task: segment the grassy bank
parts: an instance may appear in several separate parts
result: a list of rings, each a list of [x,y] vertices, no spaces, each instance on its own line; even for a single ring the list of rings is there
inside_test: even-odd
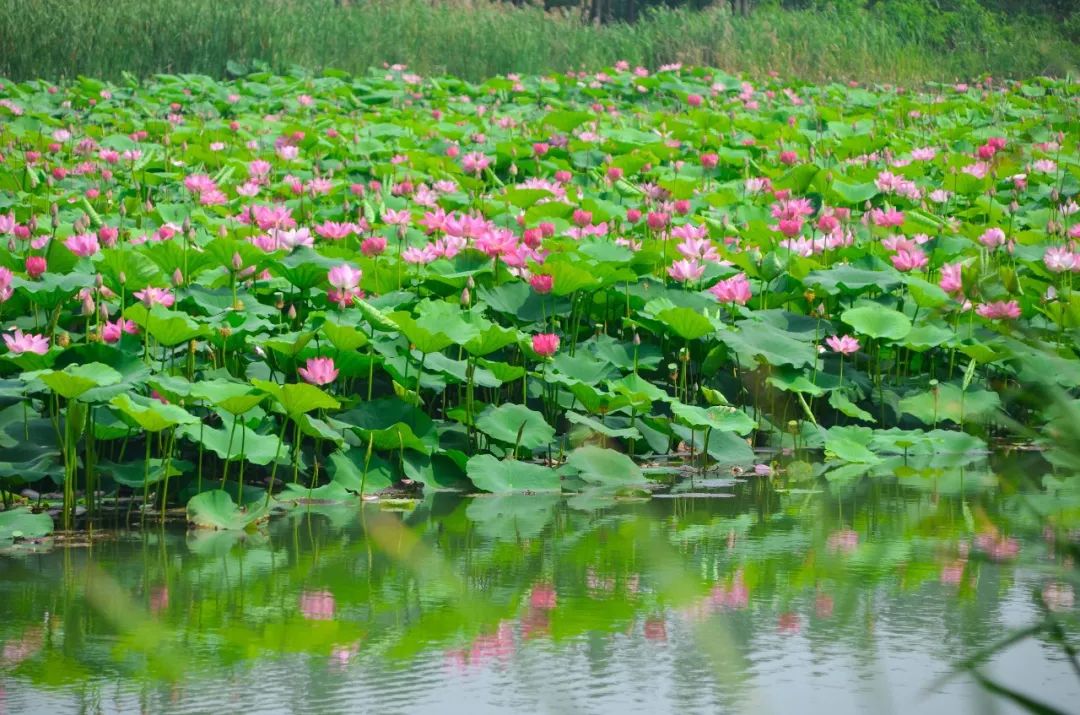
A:
[[[0,3],[0,75],[16,79],[86,75],[115,78],[122,73],[199,72],[222,77],[230,60],[263,60],[276,69],[297,65],[359,71],[384,62],[404,62],[420,73],[450,73],[473,79],[504,72],[538,72],[605,65],[621,59],[650,66],[679,61],[756,74],[772,71],[813,81],[849,77],[890,81],[966,78],[988,72],[997,76],[1062,75],[1080,65],[1080,49],[1056,32],[1050,21],[1027,19],[954,29],[945,39],[934,28],[860,10],[843,12],[763,10],[738,18],[724,11],[658,11],[632,26],[617,24],[595,27],[538,10],[475,2],[466,10],[459,3],[424,0],[357,0],[343,9],[331,0],[5,0]]]

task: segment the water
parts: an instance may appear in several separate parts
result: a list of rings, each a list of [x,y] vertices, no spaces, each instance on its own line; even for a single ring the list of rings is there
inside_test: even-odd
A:
[[[717,479],[679,486],[684,493],[646,501],[622,501],[600,494],[573,496],[462,497],[441,493],[400,512],[373,505],[316,505],[276,519],[261,534],[126,532],[87,547],[21,548],[0,558],[0,710],[13,713],[122,712],[624,713],[1013,712],[1017,708],[963,676],[936,683],[959,659],[1042,617],[1049,602],[1076,643],[1071,566],[1054,547],[1046,523],[1069,527],[1076,505],[1033,519],[1024,491],[982,469],[929,477],[792,484]],[[1080,679],[1053,638],[1041,632],[993,656],[982,673],[1066,712],[1080,707]]]

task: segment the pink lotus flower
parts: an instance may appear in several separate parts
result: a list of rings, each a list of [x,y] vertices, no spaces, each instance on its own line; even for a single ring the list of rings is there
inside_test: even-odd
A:
[[[825,341],[829,348],[835,352],[844,355],[848,355],[857,352],[861,347],[859,341],[855,338],[848,335],[842,336],[829,336]]]
[[[744,305],[749,301],[752,296],[749,281],[744,273],[740,273],[727,279],[721,281],[709,288],[709,292],[722,302]]]
[[[905,218],[903,213],[895,209],[889,209],[886,211],[879,209],[872,209],[869,214],[870,221],[876,226],[883,227],[900,227],[904,222]]]
[[[976,307],[976,313],[980,316],[990,320],[1015,319],[1020,317],[1021,310],[1016,300],[1011,301],[997,301],[989,303],[981,304]]]
[[[560,344],[560,338],[556,335],[549,332],[544,334],[537,334],[532,337],[532,348],[535,353],[542,357],[549,357],[553,355],[558,351]]]
[[[337,377],[339,373],[332,358],[312,358],[307,360],[306,367],[298,368],[298,372],[303,379],[307,382],[314,385],[325,385],[333,382]]]
[[[490,165],[492,159],[478,152],[473,152],[462,157],[462,167],[467,173],[479,174]]]
[[[920,249],[916,247],[909,247],[911,248],[902,249],[890,257],[893,266],[899,270],[906,272],[923,268],[927,265],[928,259],[925,253]]]
[[[660,231],[667,227],[670,221],[670,215],[664,212],[649,212],[646,217],[646,222],[649,228],[654,231]]]
[[[1074,254],[1068,247],[1056,246],[1046,249],[1043,260],[1048,270],[1057,273],[1073,270],[1077,265],[1077,254]]]
[[[16,328],[12,334],[5,334],[3,338],[10,353],[14,355],[18,355],[28,352],[43,355],[49,350],[49,341],[45,336],[38,334],[24,334],[20,329]]]
[[[361,252],[368,257],[374,257],[382,254],[385,250],[387,246],[387,238],[380,236],[373,236],[363,240],[361,244]]]
[[[4,267],[0,267],[0,303],[4,302],[10,298],[13,294],[13,288],[11,283],[14,276],[11,270]]]
[[[171,308],[175,301],[175,297],[172,294],[169,288],[164,288],[148,287],[143,290],[134,292],[134,296],[143,302],[148,309],[156,305],[161,305],[166,308]]]
[[[535,274],[529,280],[530,285],[535,292],[542,295],[550,293],[553,288],[554,280],[553,275]]]
[[[102,330],[102,339],[107,343],[113,343],[118,342],[121,338],[123,333],[134,335],[138,333],[137,325],[131,320],[118,319],[116,322],[106,322]]]
[[[992,250],[1004,244],[1007,240],[1004,231],[999,228],[995,227],[989,229],[979,236],[978,241],[984,246]]]
[[[362,275],[362,271],[353,267],[348,264],[341,264],[329,269],[327,277],[329,284],[334,287],[343,290],[353,290],[358,288]]]
[[[677,260],[667,270],[669,276],[679,282],[685,282],[700,279],[705,270],[705,266],[700,263],[696,258]]]
[[[952,264],[944,264],[941,268],[941,277],[939,283],[940,287],[948,293],[952,294],[959,293],[962,289],[962,264],[958,263]]]
[[[268,206],[256,205],[250,209],[250,214],[261,230],[266,231],[273,229],[291,229],[296,227],[296,221],[291,217],[292,209],[282,205]]]
[[[419,265],[426,265],[440,257],[434,245],[428,244],[422,248],[412,247],[405,248],[401,254],[401,259],[408,264]]]
[[[81,257],[88,257],[98,252],[100,248],[97,237],[94,234],[88,233],[73,235],[66,239],[65,246],[75,255]]]
[[[47,263],[45,258],[40,256],[31,256],[26,258],[25,263],[25,270],[30,278],[36,279],[47,271]]]
[[[340,240],[345,238],[354,233],[356,227],[353,223],[344,222],[340,223],[331,221],[327,221],[316,226],[315,230],[318,235],[331,240]]]

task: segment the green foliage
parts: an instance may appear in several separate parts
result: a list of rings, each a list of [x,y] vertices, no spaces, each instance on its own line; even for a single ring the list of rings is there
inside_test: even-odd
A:
[[[852,76],[885,80],[951,79],[989,72],[996,76],[1020,76],[1046,72],[1064,73],[1080,64],[1080,50],[1074,45],[1080,14],[1061,0],[1044,0],[1038,4],[964,0],[883,0],[864,10],[862,2],[840,0],[742,4],[755,10],[745,15],[731,13],[727,2],[694,13],[669,5],[696,6],[706,3],[637,2],[621,16],[614,3],[592,2],[570,14],[544,14],[540,8],[475,3],[465,12],[456,3],[413,0],[370,0],[342,5],[334,0],[281,0],[270,13],[258,0],[181,0],[43,3],[38,0],[11,0],[0,6],[0,75],[16,78],[75,76],[146,76],[161,72],[204,73],[220,77],[244,73],[255,67],[332,67],[359,72],[387,61],[407,62],[412,69],[427,74],[446,72],[476,80],[506,72],[540,72],[572,66],[602,66],[621,59],[650,67],[680,61],[763,75],[770,70],[811,79]],[[1017,7],[1033,10],[1005,17],[996,12]],[[592,20],[635,20],[633,26],[617,22],[594,26]],[[168,37],[185,37],[184,43],[160,41]]]

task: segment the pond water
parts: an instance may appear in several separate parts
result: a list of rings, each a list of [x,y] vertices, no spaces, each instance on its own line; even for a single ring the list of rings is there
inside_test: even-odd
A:
[[[1030,501],[1044,498],[983,467],[885,479],[850,479],[842,485],[709,477],[648,501],[616,501],[606,495],[470,497],[439,493],[397,511],[375,503],[301,507],[270,522],[260,534],[127,531],[79,548],[23,547],[0,558],[0,710],[13,713],[116,712],[462,712],[686,713],[1013,712],[1017,706],[989,694],[967,674],[938,682],[956,662],[1050,612],[1060,615],[1076,645],[1071,567],[1044,526],[1054,518],[1032,515]],[[982,673],[1067,712],[1080,705],[1080,679],[1056,640],[1042,632],[991,656]]]

